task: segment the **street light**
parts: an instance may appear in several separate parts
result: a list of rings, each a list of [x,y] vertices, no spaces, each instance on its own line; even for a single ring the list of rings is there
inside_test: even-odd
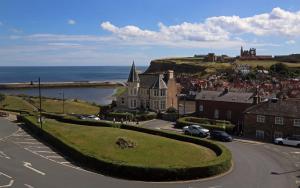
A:
[[[41,130],[43,125],[42,122],[42,109],[41,94],[41,90],[40,77],[38,78],[38,82],[39,96],[39,117],[38,121],[39,119]],[[32,81],[31,82],[32,84]]]
[[[186,100],[186,94],[179,94],[175,95],[178,97],[177,105],[178,111],[178,119],[180,115],[179,110],[180,103],[179,105],[180,99],[180,97],[183,97],[184,99],[184,103],[183,107],[184,105],[183,114],[184,115],[186,111],[186,104],[185,106]]]
[[[65,102],[64,95],[64,91],[63,91],[58,94],[62,95],[62,106],[63,104],[62,108],[63,106],[62,111],[63,109],[62,113],[64,114],[64,108],[65,110],[64,105],[65,107],[64,100]]]

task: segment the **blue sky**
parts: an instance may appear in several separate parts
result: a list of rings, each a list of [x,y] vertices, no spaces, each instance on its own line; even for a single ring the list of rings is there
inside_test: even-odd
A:
[[[151,59],[179,56],[190,56],[212,52],[219,54],[238,55],[241,44],[245,48],[256,47],[258,54],[282,54],[299,53],[300,47],[300,0],[253,0],[248,2],[237,0],[212,0],[208,1],[194,0],[110,0],[105,1],[97,0],[93,1],[65,0],[18,0],[0,0],[0,66],[32,66],[36,65],[43,66],[90,65],[129,65],[133,59],[137,65],[148,65]]]

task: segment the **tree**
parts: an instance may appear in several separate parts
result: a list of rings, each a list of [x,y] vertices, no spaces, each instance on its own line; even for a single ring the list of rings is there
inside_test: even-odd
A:
[[[275,63],[277,64],[272,64],[274,65],[270,66],[270,70],[271,72],[283,75],[287,75],[289,72],[288,66],[282,63]]]

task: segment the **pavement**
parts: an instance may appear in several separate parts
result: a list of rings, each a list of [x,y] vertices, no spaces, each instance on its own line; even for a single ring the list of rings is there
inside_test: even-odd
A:
[[[76,188],[85,187],[92,188],[96,187],[107,188],[116,188],[120,187],[125,188],[141,187],[149,188],[153,187],[158,188],[239,188],[295,188],[300,186],[300,152],[298,148],[287,147],[268,144],[247,143],[236,141],[229,143],[224,143],[233,153],[234,168],[231,172],[223,176],[210,178],[205,180],[200,180],[181,182],[162,182],[158,183],[152,182],[133,181],[104,176],[84,169],[69,159],[63,156],[53,148],[44,143],[36,138],[21,125],[18,125],[0,117],[0,188],[4,187],[51,188],[59,187],[66,188]]]

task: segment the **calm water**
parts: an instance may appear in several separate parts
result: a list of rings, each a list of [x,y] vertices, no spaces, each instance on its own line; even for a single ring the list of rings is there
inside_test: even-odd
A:
[[[53,82],[74,81],[99,81],[120,80],[122,81],[127,79],[130,70],[130,66],[90,66],[86,67],[82,66],[76,66],[72,67],[0,67],[0,83],[28,82],[33,80],[37,80],[39,76],[42,82]],[[141,71],[145,71],[147,67],[137,67],[137,69]]]
[[[120,66],[96,66],[94,67],[0,67],[0,83],[28,82],[32,80],[37,80],[39,76],[42,82],[83,81],[109,81],[113,80],[124,81],[128,78],[130,67]],[[88,88],[52,88],[42,89],[42,95],[48,97],[61,98],[62,96],[60,93],[64,92],[65,98],[74,99],[76,98],[79,99],[97,103],[102,105],[109,104],[112,100],[111,96],[115,90],[112,88]],[[8,90],[0,90],[0,93],[11,94],[23,94],[35,96],[38,96],[38,89],[10,89]],[[147,67],[137,67],[138,70],[142,71],[146,70]]]
[[[87,101],[92,103],[94,102],[97,104],[103,105],[110,104],[112,100],[112,95],[115,89],[111,88],[88,88],[84,87],[86,88],[52,88],[42,89],[41,91],[43,96],[54,98],[62,98],[62,93],[64,93],[64,97],[67,99],[78,99]],[[0,90],[0,93],[16,95],[19,94],[24,94],[32,96],[37,96],[39,95],[37,87],[36,89],[16,89]]]

